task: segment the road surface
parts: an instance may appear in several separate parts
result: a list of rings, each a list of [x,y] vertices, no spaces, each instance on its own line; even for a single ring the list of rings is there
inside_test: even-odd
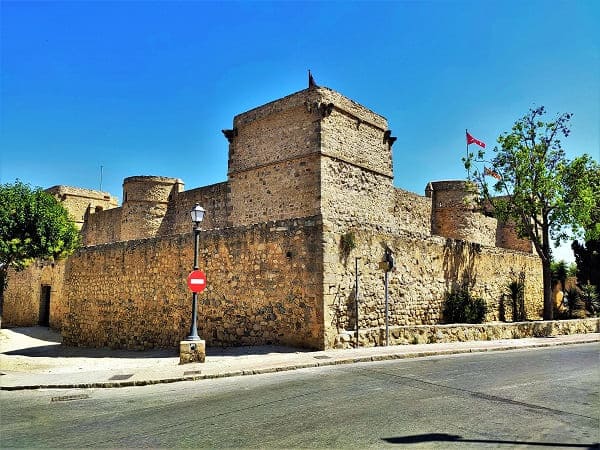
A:
[[[472,354],[305,369],[291,372],[119,389],[0,391],[0,447],[170,447],[216,448],[221,447],[302,448],[363,448],[367,447],[430,448],[598,448],[600,417],[600,343],[513,351]]]

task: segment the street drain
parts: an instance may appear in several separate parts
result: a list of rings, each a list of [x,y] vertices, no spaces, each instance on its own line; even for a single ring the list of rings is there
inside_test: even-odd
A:
[[[186,371],[182,374],[185,376],[193,375],[197,375],[201,374],[201,370],[195,370],[191,371]]]
[[[91,397],[87,394],[72,394],[74,395],[69,395],[53,397],[51,398],[51,402],[61,402],[79,400],[90,398]]]
[[[318,355],[313,357],[316,359],[331,359],[331,357],[326,355]]]
[[[125,374],[121,375],[115,375],[108,379],[111,381],[124,380],[126,380],[132,377],[134,375],[132,374]]]

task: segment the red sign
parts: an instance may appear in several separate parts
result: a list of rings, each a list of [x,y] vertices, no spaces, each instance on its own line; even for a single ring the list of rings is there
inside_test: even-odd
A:
[[[206,287],[206,276],[204,272],[200,270],[194,270],[188,275],[187,280],[187,284],[189,288],[192,292],[199,293],[203,291]]]

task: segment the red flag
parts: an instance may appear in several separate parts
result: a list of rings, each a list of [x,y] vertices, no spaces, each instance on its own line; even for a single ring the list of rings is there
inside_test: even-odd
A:
[[[486,146],[485,143],[475,138],[467,132],[466,133],[467,145],[474,143],[475,144],[483,148],[487,147]]]
[[[499,180],[503,179],[502,178],[501,175],[500,175],[495,171],[486,167],[484,167],[484,175],[489,176],[491,176]]]

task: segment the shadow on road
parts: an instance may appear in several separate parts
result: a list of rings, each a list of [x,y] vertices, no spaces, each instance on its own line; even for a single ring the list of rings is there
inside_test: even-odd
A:
[[[141,350],[129,350],[104,348],[75,347],[63,345],[61,335],[57,332],[46,327],[22,327],[1,330],[0,353],[13,356],[38,357],[110,358],[171,358],[179,356],[178,348]],[[265,345],[263,346],[228,347],[227,348],[207,346],[206,352],[207,356],[230,356],[235,357],[247,355],[265,355],[275,353],[293,353],[306,352],[310,350],[274,345]]]
[[[410,444],[417,444],[429,442],[445,442],[468,443],[496,444],[503,445],[514,445],[537,446],[557,448],[558,447],[572,448],[599,449],[600,443],[590,444],[536,442],[526,441],[503,440],[483,439],[467,439],[463,438],[459,435],[455,435],[444,433],[429,433],[425,434],[397,437],[383,438],[386,443],[403,445]]]

